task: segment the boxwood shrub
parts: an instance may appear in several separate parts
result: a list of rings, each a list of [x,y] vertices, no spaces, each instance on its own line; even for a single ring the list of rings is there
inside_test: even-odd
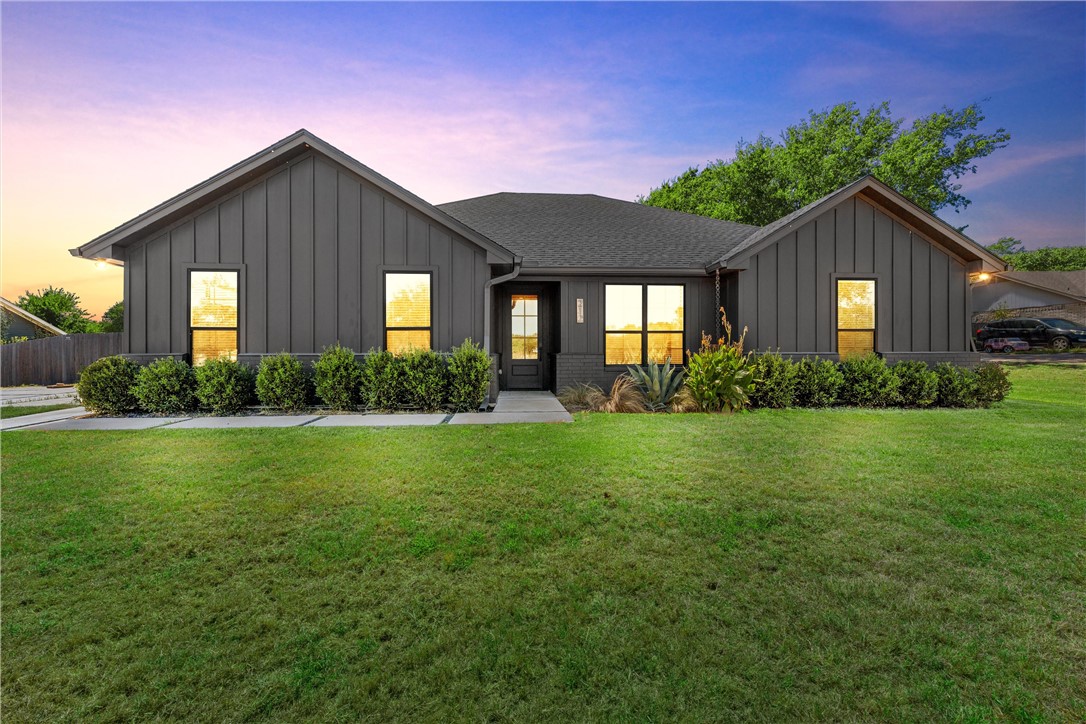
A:
[[[356,408],[360,401],[362,370],[357,362],[353,351],[337,344],[325,348],[318,360],[314,363],[314,380],[316,395],[324,404],[336,410],[350,410]]]
[[[289,411],[296,411],[306,407],[307,378],[300,360],[287,353],[262,357],[255,380],[256,394],[262,405]]]
[[[160,358],[139,369],[132,391],[144,411],[159,414],[174,414],[193,410],[196,406],[196,378],[192,368],[186,362],[172,358]]]
[[[769,352],[758,355],[754,360],[753,364],[755,384],[750,396],[752,406],[764,408],[790,408],[794,402],[796,377],[795,365],[789,360],[784,358],[778,353]]]
[[[194,369],[197,382],[196,396],[201,405],[217,414],[232,414],[250,404],[253,398],[253,376],[250,370],[238,362],[225,358],[220,358],[207,361]]]
[[[843,383],[843,377],[835,362],[814,357],[803,359],[794,366],[794,401],[797,406],[818,408],[832,406],[837,402],[839,391]]]
[[[838,399],[842,404],[865,407],[884,407],[899,404],[898,390],[900,383],[883,359],[874,354],[869,354],[843,360],[839,365],[843,380]]]
[[[413,349],[402,357],[402,387],[404,395],[402,403],[407,407],[429,411],[441,409],[445,402],[447,387],[447,373],[445,361],[439,353],[429,350]]]
[[[369,350],[361,367],[362,379],[362,398],[365,405],[373,409],[393,410],[403,405],[405,396],[403,390],[402,359],[385,350]]]
[[[899,383],[900,405],[907,407],[926,407],[931,405],[935,402],[938,392],[938,376],[928,368],[926,363],[918,361],[900,361],[891,368]]]
[[[979,404],[986,406],[1003,400],[1009,392],[1012,386],[1005,369],[996,362],[984,362],[976,367],[974,371],[977,385],[977,399]]]
[[[140,367],[135,363],[119,355],[101,358],[92,363],[82,370],[76,389],[83,406],[90,411],[101,414],[123,414],[137,409],[139,402],[132,390]]]
[[[448,406],[454,412],[469,412],[477,410],[488,395],[490,383],[490,358],[482,348],[473,344],[471,339],[467,339],[459,346],[454,348],[447,361],[448,377]]]
[[[937,405],[943,407],[975,407],[978,403],[977,375],[971,370],[956,366],[948,362],[937,364],[934,371],[938,379]]]

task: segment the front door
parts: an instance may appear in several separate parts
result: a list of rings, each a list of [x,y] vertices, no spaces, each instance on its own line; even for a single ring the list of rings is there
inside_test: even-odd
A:
[[[515,294],[510,294],[511,312],[511,328],[509,329],[508,368],[507,389],[543,389],[544,363],[541,352],[540,298],[538,294]]]

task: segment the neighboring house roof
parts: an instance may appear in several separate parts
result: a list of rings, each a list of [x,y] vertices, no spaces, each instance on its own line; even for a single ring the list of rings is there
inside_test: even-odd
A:
[[[81,246],[69,252],[74,256],[123,263],[125,247],[184,218],[212,199],[232,192],[273,169],[312,150],[334,161],[423,214],[455,231],[494,255],[496,262],[513,263],[514,255],[497,243],[459,221],[302,128],[286,138]]]
[[[678,271],[704,273],[707,265],[756,231],[758,227],[700,216],[589,194],[496,193],[491,195],[442,204],[439,208],[521,256],[524,269],[561,269],[592,270],[604,273],[620,271]]]
[[[51,324],[31,313],[23,309],[16,304],[4,298],[0,297],[0,307],[4,311],[19,317],[45,331],[56,336],[68,334],[65,331]]]
[[[1013,271],[997,272],[994,276],[996,280],[1020,284],[1062,295],[1077,301],[1086,301],[1086,269],[1076,271]]]
[[[872,176],[865,176],[755,231],[740,243],[725,251],[709,269],[734,267],[734,262],[742,261],[850,197],[856,195],[889,211],[937,242],[968,261],[981,261],[995,270],[1005,270],[1006,264],[1002,259],[942,220],[918,206],[895,190]]]

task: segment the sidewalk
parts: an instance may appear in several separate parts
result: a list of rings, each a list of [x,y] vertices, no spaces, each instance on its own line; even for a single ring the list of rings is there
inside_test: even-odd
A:
[[[82,407],[3,420],[2,430],[138,430],[156,428],[183,429],[217,429],[311,427],[369,427],[432,426],[444,424],[491,424],[572,422],[572,418],[550,392],[501,392],[493,413],[424,414],[420,413],[390,414],[271,415],[176,417],[79,417],[88,413]]]

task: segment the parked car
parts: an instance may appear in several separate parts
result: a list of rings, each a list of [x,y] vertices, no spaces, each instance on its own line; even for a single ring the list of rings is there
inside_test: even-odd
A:
[[[1003,338],[1005,337],[995,337],[987,339],[984,343],[983,351],[990,353],[1000,352],[1011,353],[1017,351],[1028,351],[1030,346],[1027,342],[1015,337]]]
[[[1025,341],[1032,347],[1049,346],[1058,351],[1063,351],[1075,346],[1086,346],[1086,327],[1065,319],[1055,318],[1015,318],[989,322],[978,326],[975,331],[976,339],[982,344],[992,338],[1016,337]]]

